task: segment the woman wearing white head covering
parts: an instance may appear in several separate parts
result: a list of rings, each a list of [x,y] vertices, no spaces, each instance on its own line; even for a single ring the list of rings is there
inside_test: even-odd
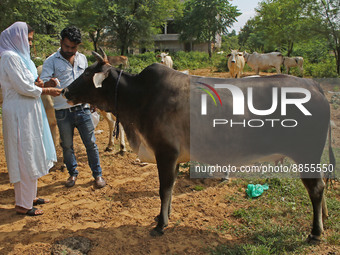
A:
[[[3,98],[2,112],[4,144],[8,171],[9,173],[10,182],[14,183],[15,199],[16,204],[15,209],[17,213],[32,216],[43,214],[43,211],[39,210],[32,205],[35,204],[41,204],[49,201],[42,199],[37,199],[37,179],[46,174],[56,160],[56,155],[53,142],[47,121],[46,114],[42,105],[40,97],[41,94],[47,94],[55,96],[60,94],[61,89],[51,88],[42,88],[44,84],[38,77],[36,68],[30,57],[30,48],[33,38],[33,30],[29,31],[27,23],[21,22],[16,22],[2,32],[0,36],[0,83],[2,88]]]

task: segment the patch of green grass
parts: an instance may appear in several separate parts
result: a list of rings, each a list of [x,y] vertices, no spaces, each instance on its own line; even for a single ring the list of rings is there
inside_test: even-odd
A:
[[[199,185],[196,185],[196,187],[195,185],[193,189],[197,191],[201,191],[204,190],[204,187]]]
[[[239,196],[237,202],[239,206],[232,214],[231,220],[225,220],[219,225],[212,229],[215,231],[224,234],[228,234],[237,237],[237,244],[222,245],[209,249],[209,254],[301,254],[308,252],[309,245],[306,241],[307,236],[310,232],[312,223],[312,206],[305,188],[300,179],[280,179],[276,178],[264,180],[252,180],[252,183],[268,183],[270,189],[263,193],[260,197],[253,199]],[[339,245],[340,229],[340,203],[336,197],[340,190],[331,189],[326,192],[329,217],[325,223],[325,227],[327,234],[321,241],[331,245]],[[247,180],[236,180],[234,184],[232,180],[231,185],[242,184],[244,187],[251,181]],[[229,195],[224,198],[229,201],[233,196]]]
[[[327,237],[327,242],[332,245],[340,245],[340,235],[339,233],[335,233]]]
[[[339,195],[340,190],[334,190],[330,192],[328,190],[326,193],[327,200],[326,198],[328,211],[329,212],[329,216],[327,220],[325,221],[324,228],[329,230],[328,236],[327,237],[327,241],[329,244],[336,245],[340,245],[340,202],[334,197],[334,193],[338,193],[336,194]]]

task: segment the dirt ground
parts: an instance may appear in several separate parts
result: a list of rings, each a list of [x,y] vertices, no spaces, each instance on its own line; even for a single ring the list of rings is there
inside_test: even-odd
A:
[[[92,246],[90,254],[208,254],[207,247],[215,247],[220,244],[230,245],[244,241],[232,235],[210,230],[211,228],[222,224],[224,220],[229,220],[232,213],[238,206],[236,202],[230,203],[225,200],[225,194],[232,193],[244,196],[244,189],[226,184],[221,184],[219,180],[194,180],[189,178],[187,173],[179,175],[174,191],[172,213],[168,228],[162,237],[150,237],[149,232],[156,224],[154,217],[159,213],[160,205],[160,200],[158,196],[158,181],[156,165],[152,164],[141,166],[135,163],[136,155],[129,150],[124,156],[111,152],[104,152],[108,138],[108,124],[101,120],[96,130],[105,130],[96,135],[104,177],[107,181],[107,186],[101,190],[94,189],[90,168],[87,163],[86,152],[77,132],[75,140],[75,149],[78,162],[79,177],[75,186],[71,188],[65,188],[64,183],[68,177],[67,171],[60,170],[62,164],[59,162],[49,174],[39,179],[38,190],[39,197],[51,199],[51,203],[39,206],[45,212],[43,216],[32,217],[17,215],[14,210],[14,194],[13,185],[9,183],[3,146],[2,131],[0,129],[0,254],[50,254],[54,242],[68,237],[81,236],[90,239]],[[333,139],[335,147],[340,147],[340,111],[332,109],[332,118],[336,125],[333,129]],[[190,72],[196,75],[222,77],[228,77],[227,73],[213,73],[208,69]],[[328,254],[332,248],[322,245],[314,251],[319,254]],[[197,191],[193,188],[198,184],[206,188],[202,191]],[[326,87],[325,91],[329,100],[331,95],[327,92],[332,87]],[[59,146],[57,152],[60,161],[62,152]]]

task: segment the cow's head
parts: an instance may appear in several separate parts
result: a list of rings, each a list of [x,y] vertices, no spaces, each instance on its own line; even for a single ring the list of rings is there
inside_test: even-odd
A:
[[[245,51],[243,52],[243,56],[244,58],[246,63],[247,63],[248,59],[250,55],[250,54]]]
[[[161,59],[161,63],[164,64],[165,64],[165,57],[169,55],[168,53],[162,53],[158,55],[155,57],[160,57]]]
[[[239,50],[231,50],[231,53],[227,55],[228,59],[229,57],[231,61],[231,63],[236,63],[238,58],[239,57],[243,57],[243,53],[238,51]]]
[[[111,94],[114,93],[113,86],[110,86],[110,84],[114,83],[116,71],[108,62],[107,56],[104,51],[100,48],[102,56],[96,52],[91,52],[95,57],[97,61],[92,65],[85,69],[84,73],[82,74],[66,88],[62,92],[63,96],[67,99],[70,104],[89,103],[98,107],[104,110],[110,111],[105,99]]]

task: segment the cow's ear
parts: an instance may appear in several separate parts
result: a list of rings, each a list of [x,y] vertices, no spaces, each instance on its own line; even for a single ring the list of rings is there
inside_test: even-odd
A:
[[[95,73],[93,77],[93,81],[95,88],[100,88],[102,87],[102,83],[108,76],[108,72],[98,72],[100,73]]]

